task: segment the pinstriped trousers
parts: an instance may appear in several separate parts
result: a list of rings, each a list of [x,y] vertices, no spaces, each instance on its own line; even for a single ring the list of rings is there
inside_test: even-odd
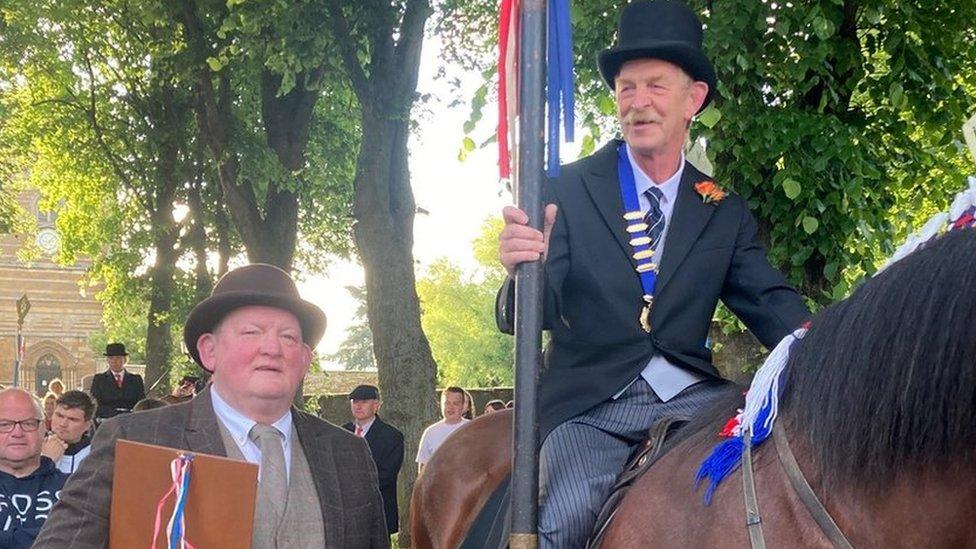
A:
[[[667,402],[662,402],[643,378],[639,377],[615,400],[608,400],[555,428],[543,442],[540,458],[540,493],[539,548],[565,549],[583,547],[592,531],[599,511],[615,481],[635,447],[643,441],[649,428],[657,419],[671,415],[694,415],[713,398],[721,393],[721,384],[705,381],[687,388]],[[692,479],[688,479],[690,490]]]

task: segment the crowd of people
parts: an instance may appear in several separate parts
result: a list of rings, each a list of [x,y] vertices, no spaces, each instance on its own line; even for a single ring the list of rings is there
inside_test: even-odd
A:
[[[107,371],[94,375],[89,391],[81,388],[67,390],[65,383],[56,377],[47,383],[47,392],[41,397],[19,388],[1,388],[0,395],[0,548],[30,547],[68,477],[77,471],[89,453],[98,422],[122,414],[149,409],[190,400],[196,393],[200,376],[185,376],[171,394],[160,399],[146,398],[142,376],[125,370],[128,354],[123,343],[109,343],[104,353],[108,366]]]

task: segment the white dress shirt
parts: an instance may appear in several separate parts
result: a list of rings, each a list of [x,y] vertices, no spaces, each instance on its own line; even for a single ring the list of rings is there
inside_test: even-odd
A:
[[[250,439],[249,434],[256,422],[242,414],[221,398],[215,386],[211,384],[210,390],[214,412],[236,443],[247,461],[261,466],[261,454],[260,447]],[[283,447],[286,469],[286,474],[290,480],[291,458],[291,450],[292,416],[290,409],[271,425],[277,429],[281,437]]]
[[[671,219],[685,164],[685,158],[682,153],[677,172],[660,184],[653,181],[638,165],[628,144],[627,152],[634,174],[638,198],[642,212],[646,215],[651,205],[644,193],[655,185],[661,190],[663,195],[660,201],[660,208],[665,220],[665,225],[655,255],[662,259],[671,225]],[[675,365],[660,354],[655,354],[641,372],[640,377],[644,378],[662,402],[666,402],[688,387],[707,378]],[[612,398],[617,399],[637,378],[635,378],[616,394]]]

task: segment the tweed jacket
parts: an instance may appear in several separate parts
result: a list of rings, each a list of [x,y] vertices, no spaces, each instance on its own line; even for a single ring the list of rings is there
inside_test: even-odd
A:
[[[93,440],[91,453],[71,477],[61,493],[61,499],[51,512],[34,547],[56,549],[104,548],[108,545],[115,440],[122,439],[165,446],[225,457],[226,453],[213,408],[209,388],[189,402],[115,417],[102,423]],[[293,421],[310,467],[321,508],[327,548],[387,548],[389,543],[375,469],[365,442],[338,427],[293,408]]]
[[[624,220],[617,173],[617,148],[623,143],[615,139],[592,155],[562,168],[560,178],[546,182],[546,201],[559,207],[545,266],[544,322],[552,337],[545,354],[539,394],[540,428],[543,436],[559,424],[612,397],[639,374],[654,354],[659,353],[673,364],[712,379],[720,377],[705,341],[719,299],[734,312],[766,347],[771,347],[801,324],[809,314],[799,294],[787,284],[784,276],[770,265],[757,237],[757,226],[743,199],[731,192],[719,202],[704,203],[694,184],[710,179],[686,161],[660,262],[651,317],[652,332],[646,334],[638,321],[643,304],[642,289]],[[509,278],[499,291],[495,317],[501,330],[512,333],[514,283]]]

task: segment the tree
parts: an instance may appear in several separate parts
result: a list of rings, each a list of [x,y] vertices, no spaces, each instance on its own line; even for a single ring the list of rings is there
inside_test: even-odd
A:
[[[421,302],[423,326],[431,345],[434,358],[438,365],[439,386],[452,385],[489,387],[513,384],[514,347],[512,338],[498,331],[494,316],[495,295],[505,276],[504,270],[497,262],[497,243],[502,224],[500,219],[489,219],[483,224],[481,234],[473,245],[478,266],[472,273],[466,273],[446,259],[436,260],[419,281],[417,288]]]
[[[431,12],[428,0],[369,0],[365,1],[337,0],[328,3],[329,23],[347,80],[357,99],[362,137],[356,164],[353,210],[355,221],[353,235],[360,260],[365,269],[368,304],[367,314],[373,335],[373,347],[379,371],[379,381],[386,398],[387,417],[406,434],[405,449],[408,456],[416,453],[420,433],[436,416],[436,403],[433,397],[436,366],[421,326],[413,258],[413,222],[416,208],[410,183],[407,148],[411,109],[414,104],[424,25]],[[413,460],[407,460],[401,475],[408,481],[400,485],[402,523],[408,524],[408,501],[417,469]],[[400,545],[410,545],[409,535],[405,530],[400,537]]]
[[[328,356],[328,360],[338,363],[348,370],[369,370],[377,368],[373,352],[372,335],[367,318],[367,298],[365,288],[361,286],[347,286],[346,289],[358,302],[354,318],[346,331],[346,337],[336,352]]]
[[[47,208],[59,211],[58,225],[63,237],[60,260],[71,263],[80,254],[96,260],[89,274],[106,283],[101,298],[143,295],[147,299],[145,349],[147,382],[151,387],[168,373],[173,347],[171,329],[176,287],[176,262],[180,254],[177,244],[183,225],[172,215],[189,165],[190,97],[178,79],[179,54],[174,47],[174,35],[168,29],[146,22],[142,13],[109,0],[75,5],[69,2],[11,2],[7,14],[11,39],[23,54],[8,61],[11,112],[4,130],[20,148],[22,164],[34,185],[42,191]],[[142,267],[147,256],[152,258],[140,280],[126,276]]]

